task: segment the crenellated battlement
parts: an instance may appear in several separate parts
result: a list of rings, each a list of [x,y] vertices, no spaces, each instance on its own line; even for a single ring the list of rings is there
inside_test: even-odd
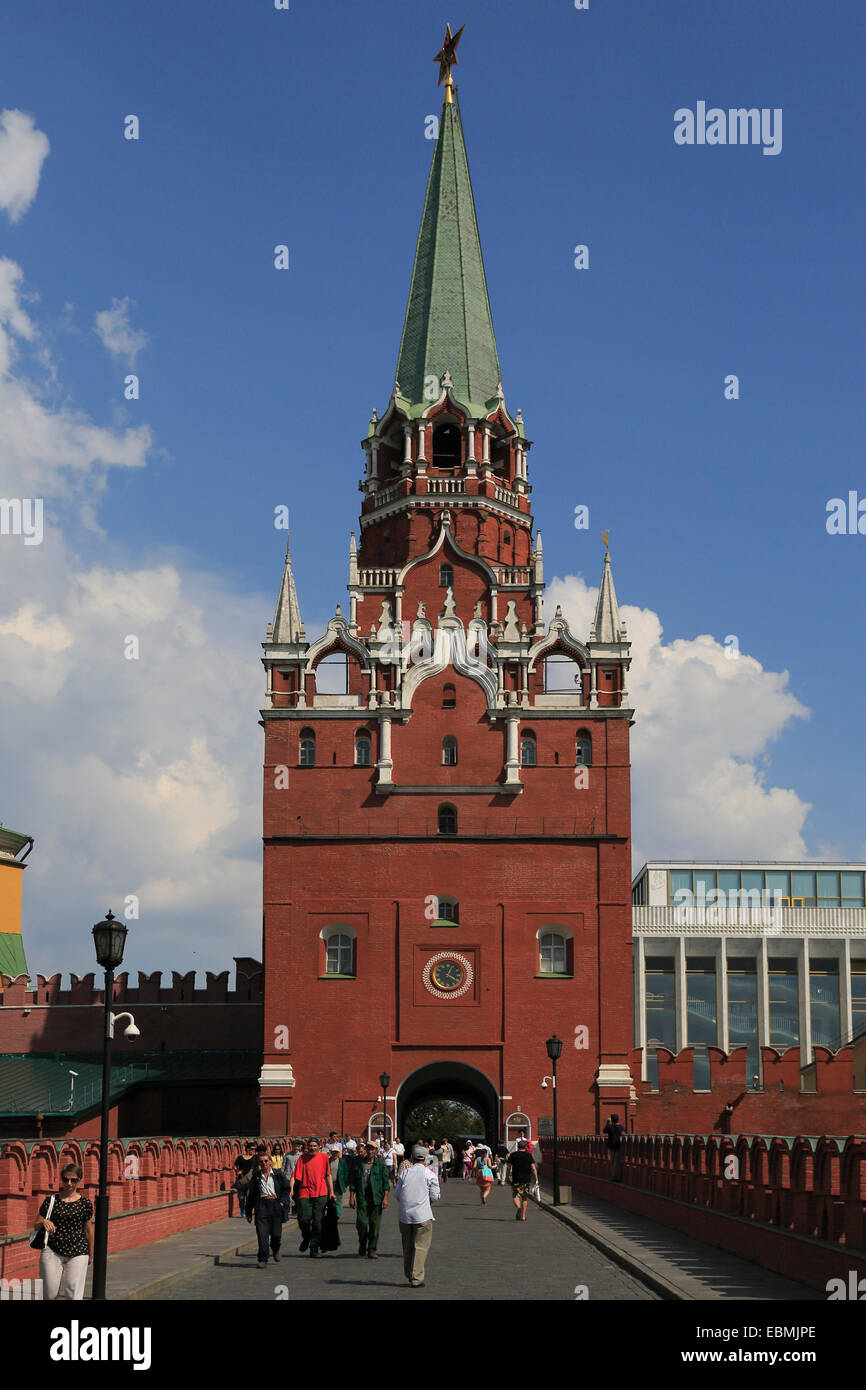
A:
[[[115,978],[112,1001],[115,1010],[133,1012],[140,1037],[123,1041],[124,1049],[130,1053],[212,1050],[219,1040],[238,1050],[261,1048],[264,983],[262,963],[249,957],[236,958],[235,988],[230,988],[229,972],[206,972],[203,987],[199,987],[195,970],[187,973],[171,972],[170,983],[164,983],[163,972],[139,973],[134,984],[127,971]],[[61,972],[50,976],[37,975],[33,988],[26,974],[12,978],[0,974],[0,1053],[28,1055],[93,1053],[101,1047],[104,992],[92,972],[82,977],[72,974],[65,989]]]
[[[204,988],[197,987],[196,970],[183,974],[171,971],[171,986],[162,987],[162,971],[150,973],[138,972],[136,985],[131,985],[128,971],[116,975],[113,992],[113,1003],[130,1005],[165,1004],[262,1003],[264,977],[262,964],[251,958],[236,958],[236,981],[234,989],[229,988],[229,970],[215,974],[206,970]],[[31,989],[28,975],[13,977],[0,974],[0,1007],[32,1008],[49,1005],[62,1006],[91,1006],[104,1004],[104,989],[97,986],[94,972],[81,977],[70,973],[68,989],[62,988],[62,972],[48,977],[38,974],[35,987]]]
[[[816,1045],[812,1063],[803,1064],[798,1046],[780,1052],[770,1047],[761,1048],[760,1085],[747,1075],[747,1049],[739,1045],[726,1054],[720,1047],[707,1046],[705,1062],[690,1046],[677,1053],[657,1047],[657,1089],[649,1079],[637,1082],[631,1106],[635,1134],[671,1130],[723,1134],[809,1131],[813,1133],[866,1133],[866,1034],[836,1052]],[[630,1054],[632,1076],[641,1077],[642,1049],[636,1048]]]

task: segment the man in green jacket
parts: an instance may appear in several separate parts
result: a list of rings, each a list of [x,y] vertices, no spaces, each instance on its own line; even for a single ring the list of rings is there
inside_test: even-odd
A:
[[[378,1146],[373,1142],[366,1142],[362,1154],[349,1160],[349,1186],[355,1197],[356,1215],[356,1226],[359,1242],[359,1255],[378,1259],[377,1249],[382,1215],[388,1204],[389,1182],[388,1171],[384,1162],[378,1155]]]

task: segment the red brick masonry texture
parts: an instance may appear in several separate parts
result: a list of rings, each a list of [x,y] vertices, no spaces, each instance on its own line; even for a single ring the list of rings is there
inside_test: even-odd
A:
[[[234,1161],[243,1149],[244,1139],[236,1136],[179,1139],[147,1138],[111,1142],[108,1155],[110,1212],[109,1253],[133,1248],[237,1213],[237,1199],[231,1188],[235,1178]],[[99,1142],[27,1143],[11,1141],[0,1144],[0,1278],[38,1276],[38,1252],[31,1251],[26,1240],[44,1196],[57,1191],[60,1168],[73,1161],[81,1166],[84,1174],[82,1193],[95,1201],[98,1181]]]
[[[736,1141],[718,1136],[631,1136],[624,1145],[621,1183],[609,1182],[609,1156],[605,1140],[596,1136],[565,1137],[559,1142],[560,1184],[611,1202],[823,1291],[830,1279],[846,1279],[850,1270],[866,1276],[866,1138],[739,1136]],[[544,1174],[549,1181],[552,1169],[552,1141],[542,1140]]]

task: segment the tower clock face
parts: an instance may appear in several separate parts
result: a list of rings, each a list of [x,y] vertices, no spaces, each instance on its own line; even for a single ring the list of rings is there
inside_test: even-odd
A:
[[[438,988],[449,991],[458,988],[464,981],[466,977],[466,971],[458,959],[447,959],[439,962],[435,965],[431,973],[431,979]]]
[[[465,994],[471,987],[474,977],[474,972],[471,960],[459,953],[452,951],[437,953],[428,960],[422,972],[422,980],[425,987],[430,993],[439,998],[456,998]]]

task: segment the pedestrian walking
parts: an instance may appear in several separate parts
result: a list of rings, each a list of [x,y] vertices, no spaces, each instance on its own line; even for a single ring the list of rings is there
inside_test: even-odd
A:
[[[275,1141],[272,1147],[271,1154],[271,1161],[272,1167],[276,1170],[281,1170],[283,1162],[283,1147],[279,1141]]]
[[[462,1181],[468,1181],[470,1177],[472,1163],[474,1155],[474,1147],[471,1143],[471,1141],[467,1141],[462,1150]]]
[[[353,1157],[349,1171],[349,1184],[354,1197],[356,1216],[356,1229],[359,1243],[358,1254],[370,1258],[378,1258],[378,1242],[380,1233],[382,1214],[387,1208],[389,1193],[389,1180],[388,1169],[378,1153],[376,1142],[371,1140],[365,1146],[361,1154]]]
[[[609,1180],[613,1182],[620,1182],[622,1178],[622,1143],[625,1132],[624,1126],[619,1123],[619,1115],[614,1113],[610,1117],[603,1130],[606,1140],[609,1156]]]
[[[395,1137],[394,1146],[395,1161],[391,1173],[392,1184],[396,1185],[400,1165],[404,1162],[405,1154],[405,1147],[399,1137]]]
[[[291,1182],[292,1175],[297,1164],[301,1156],[303,1149],[302,1141],[296,1139],[292,1141],[291,1148],[288,1147],[283,1157],[283,1161],[281,1170],[288,1181]],[[295,1211],[296,1207],[295,1201],[290,1198],[290,1215]]]
[[[532,1188],[538,1181],[537,1169],[532,1157],[526,1150],[526,1140],[520,1139],[516,1149],[509,1155],[508,1160],[514,1203],[516,1210],[515,1219],[525,1221],[527,1205]]]
[[[485,1147],[477,1151],[474,1162],[474,1167],[476,1182],[480,1195],[482,1207],[486,1205],[494,1180],[490,1160],[489,1150]]]
[[[347,1160],[343,1155],[340,1148],[335,1145],[329,1149],[329,1167],[335,1195],[336,1214],[338,1221],[342,1213],[343,1197],[349,1186],[349,1173]]]
[[[390,1141],[386,1140],[380,1151],[379,1155],[385,1163],[388,1174],[390,1182],[396,1166],[396,1156],[394,1146]]]
[[[440,1196],[439,1182],[427,1165],[428,1151],[425,1145],[419,1144],[412,1149],[412,1161],[410,1167],[401,1174],[397,1184],[398,1216],[404,1259],[404,1271],[411,1287],[423,1287],[425,1282],[425,1267],[432,1241],[432,1227],[434,1219],[430,1200],[438,1200]]]
[[[448,1179],[448,1175],[451,1158],[451,1150],[447,1140],[441,1139],[435,1150],[438,1166],[438,1175],[440,1186],[444,1186]]]
[[[248,1222],[254,1222],[258,1241],[257,1267],[262,1268],[267,1265],[270,1251],[274,1261],[279,1263],[283,1223],[289,1217],[289,1184],[281,1169],[274,1169],[265,1144],[260,1144],[257,1155],[257,1169],[253,1176],[247,1198],[246,1215]]]
[[[508,1147],[506,1141],[500,1141],[496,1149],[497,1166],[496,1171],[496,1175],[499,1185],[504,1185],[506,1178],[506,1173],[508,1154]]]
[[[93,1258],[94,1227],[92,1202],[79,1191],[83,1171],[75,1164],[67,1164],[61,1171],[61,1185],[58,1193],[46,1198],[41,1205],[35,1224],[37,1230],[44,1228],[46,1235],[39,1262],[39,1275],[43,1288],[42,1297],[46,1300],[83,1301],[88,1265]]]
[[[249,1189],[256,1167],[256,1149],[252,1141],[247,1141],[244,1146],[244,1153],[238,1156],[233,1165],[237,1176],[234,1185],[238,1198],[239,1211],[242,1218],[245,1213],[245,1205]]]
[[[297,1200],[299,1225],[302,1232],[301,1253],[309,1249],[311,1257],[319,1257],[319,1250],[323,1213],[328,1197],[336,1198],[331,1176],[329,1155],[320,1151],[318,1139],[311,1138],[296,1164],[291,1180],[290,1195]]]

